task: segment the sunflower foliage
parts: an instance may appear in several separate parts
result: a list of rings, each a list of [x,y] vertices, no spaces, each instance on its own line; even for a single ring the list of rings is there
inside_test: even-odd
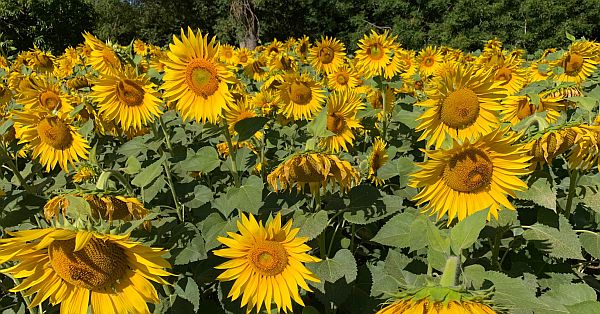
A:
[[[506,50],[497,39],[488,40],[476,54],[443,46],[429,46],[417,51],[404,49],[393,33],[371,31],[356,43],[358,50],[350,51],[336,38],[274,40],[253,50],[227,45],[198,30],[182,29],[167,47],[156,47],[137,39],[126,46],[101,40],[89,33],[82,34],[82,43],[58,55],[35,48],[0,56],[0,227],[0,309],[5,313],[89,313],[171,313],[257,313],[599,313],[600,217],[600,116],[598,110],[600,98],[600,44],[569,36],[570,46],[529,54],[521,50]]]

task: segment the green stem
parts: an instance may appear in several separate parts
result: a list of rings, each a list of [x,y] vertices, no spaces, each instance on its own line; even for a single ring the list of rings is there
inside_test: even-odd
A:
[[[180,221],[184,222],[184,215],[182,211],[180,203],[179,203],[177,195],[172,178],[172,176],[168,162],[169,161],[165,158],[163,162],[163,166],[165,170],[167,177],[168,184],[171,191],[173,200],[174,200],[176,212],[178,217]]]
[[[459,257],[455,256],[450,256],[447,260],[444,269],[443,273],[441,277],[440,284],[443,287],[452,287],[456,286],[458,282],[458,278],[460,263]]]
[[[492,262],[496,268],[496,270],[501,270],[501,265],[499,261],[499,253],[503,232],[504,234],[504,228],[499,228],[497,233],[495,235],[492,250]]]
[[[168,149],[172,156],[174,156],[174,152],[171,141],[171,138],[167,130],[167,128],[162,118],[162,116],[159,116],[158,120],[161,127],[163,131],[163,133],[165,137],[165,143]]]
[[[326,241],[325,236],[326,230],[324,230],[318,237],[318,241],[320,254],[320,258],[322,259],[326,259],[327,255],[326,246]]]
[[[22,187],[26,190],[25,191],[31,194],[34,194],[31,188],[26,182],[24,178],[21,174],[17,166],[13,161],[4,143],[2,142],[0,146],[2,148],[2,152],[7,161],[8,166],[12,171],[17,178]]]
[[[233,145],[231,136],[227,122],[225,122],[224,125],[224,136],[225,136],[229,151],[229,153],[231,161],[231,171],[234,178],[235,184],[235,186],[239,188],[241,185],[239,173],[237,167],[237,152]]]
[[[353,254],[354,252],[355,245],[355,241],[356,225],[354,223],[351,223],[351,238],[350,249]]]
[[[314,196],[315,208],[315,212],[319,212],[317,211],[321,210],[321,194],[320,185],[319,188],[315,195]]]
[[[387,111],[388,109],[386,103],[386,93],[385,86],[383,83],[383,78],[380,87],[381,92],[382,96],[383,117],[382,126],[382,138],[385,142],[387,140],[387,136],[388,118]]]
[[[578,175],[579,173],[577,169],[573,169],[570,173],[570,177],[569,188],[567,198],[567,202],[565,208],[565,214],[566,218],[569,218],[570,216],[573,199],[575,195],[577,184],[579,178]]]

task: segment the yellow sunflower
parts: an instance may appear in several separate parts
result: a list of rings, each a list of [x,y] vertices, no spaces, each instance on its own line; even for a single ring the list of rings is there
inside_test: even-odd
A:
[[[120,124],[123,129],[131,129],[138,130],[150,123],[161,114],[160,106],[162,102],[160,98],[160,93],[155,90],[155,86],[146,75],[137,75],[134,68],[128,67],[117,75],[103,75],[97,80],[92,88],[90,96],[98,102],[99,106],[99,113],[104,116],[106,120],[113,120]]]
[[[149,54],[150,50],[150,47],[143,41],[139,39],[135,39],[133,42],[133,49],[134,53],[143,57],[144,57]]]
[[[536,113],[537,111],[537,107],[530,100],[528,96],[522,95],[524,96],[509,96],[502,100],[502,121],[509,122],[513,125],[515,125],[524,119]]]
[[[333,71],[327,75],[327,83],[330,88],[337,91],[340,91],[348,89],[353,89],[359,85],[358,73],[347,66],[343,65],[338,67]]]
[[[422,75],[426,77],[434,74],[443,62],[444,60],[440,50],[438,47],[429,46],[419,51],[417,58],[417,62],[419,66],[419,70]]]
[[[346,192],[360,181],[360,174],[353,168],[349,162],[340,160],[337,156],[328,154],[312,152],[305,153],[298,153],[290,157],[282,163],[268,175],[267,181],[276,192],[280,190],[291,190],[294,186],[298,192],[303,191],[307,184],[312,194],[318,193],[321,187],[325,188],[328,184],[333,187],[338,186],[342,192]]]
[[[232,104],[231,104],[225,109],[224,114],[224,119],[226,120],[229,130],[233,134],[237,134],[234,129],[235,125],[240,121],[248,118],[257,117],[257,108],[254,102],[250,101],[247,96],[243,96]]]
[[[284,51],[284,46],[282,42],[277,40],[277,38],[274,38],[273,41],[264,47],[265,48],[264,52],[266,56],[270,56],[272,54],[277,54]]]
[[[0,113],[4,114],[4,111],[9,103],[12,99],[13,98],[13,94],[10,88],[1,82],[0,83]]]
[[[387,144],[380,138],[376,138],[373,144],[371,153],[369,155],[368,159],[369,165],[368,178],[377,186],[383,185],[384,181],[383,179],[377,177],[377,171],[386,164],[389,159],[386,148]]]
[[[494,78],[491,70],[477,69],[471,66],[466,66],[458,64],[455,72],[434,78],[432,84],[427,88],[426,92],[428,99],[417,104],[428,109],[417,119],[421,121],[415,130],[423,132],[419,140],[427,139],[427,145],[433,145],[437,148],[441,147],[447,135],[459,140],[472,139],[478,136],[486,134],[492,131],[498,126],[499,122],[496,111],[503,109],[499,102],[506,94],[505,89],[501,88],[498,82],[494,82]]]
[[[381,109],[382,111],[378,113],[378,119],[381,120],[384,114],[383,110],[384,108],[384,93],[385,95],[385,108],[387,114],[391,113],[394,109],[394,105],[396,97],[393,91],[389,86],[385,86],[383,94],[381,89],[375,88],[371,88],[367,93],[367,101],[371,104],[374,109]]]
[[[402,75],[403,79],[412,77],[416,73],[418,68],[418,64],[416,58],[416,54],[413,50],[398,49],[395,53],[394,57],[398,59],[398,66],[399,70]]]
[[[285,75],[283,83],[279,87],[279,91],[278,96],[281,102],[281,111],[288,119],[293,117],[296,121],[303,119],[308,120],[312,119],[314,115],[322,109],[322,104],[325,99],[325,93],[320,84],[316,81],[308,74],[302,74],[295,73]]]
[[[402,72],[404,66],[403,61],[406,61],[405,56],[400,48],[398,44],[393,43],[390,47],[390,49],[392,56],[389,62],[384,69],[383,74],[384,78],[388,80],[392,80],[394,76]]]
[[[28,83],[24,87],[19,89],[20,91],[16,98],[17,98],[17,102],[22,104],[29,110],[37,110],[42,109],[49,112],[62,112],[69,113],[73,109],[67,96],[61,90],[61,82],[51,77],[37,76],[32,76],[27,79]]]
[[[85,43],[90,49],[90,53],[88,57],[88,63],[96,70],[101,73],[106,74],[117,74],[121,68],[121,62],[118,56],[114,50],[107,44],[103,42],[90,33],[85,32],[83,35],[85,39]]]
[[[12,119],[16,122],[20,124],[16,135],[20,144],[25,143],[33,149],[32,158],[39,158],[40,163],[45,166],[47,172],[51,171],[57,164],[66,172],[68,172],[68,163],[72,164],[87,159],[89,146],[87,140],[80,135],[75,127],[71,124],[71,120],[68,114],[53,115],[42,112],[29,111],[27,112],[23,111],[14,114]]]
[[[27,58],[28,65],[33,68],[35,72],[40,73],[52,73],[54,70],[56,61],[56,57],[52,53],[43,51],[38,48],[34,46],[34,47],[30,53]]]
[[[381,75],[388,64],[391,63],[392,53],[392,48],[394,44],[394,37],[391,37],[387,30],[382,34],[377,34],[373,29],[369,35],[365,34],[363,38],[358,43],[359,48],[356,52],[355,60],[357,61],[356,66],[361,69],[365,76],[370,77]]]
[[[523,145],[515,144],[519,136],[505,129],[501,129],[473,141],[467,140],[461,144],[455,141],[453,147],[447,150],[426,151],[427,161],[419,164],[421,170],[413,173],[409,186],[422,189],[414,198],[418,205],[425,204],[422,211],[429,211],[432,215],[436,213],[439,220],[447,212],[449,224],[456,216],[460,220],[478,211],[490,208],[489,215],[497,218],[498,212],[502,206],[515,211],[514,207],[508,200],[506,195],[514,196],[514,191],[522,191],[527,189],[527,184],[517,177],[532,172],[528,168],[531,157],[527,155],[527,150]]]
[[[305,306],[299,294],[299,287],[307,291],[312,291],[305,281],[320,282],[318,278],[305,267],[303,263],[319,262],[319,259],[308,254],[311,249],[306,243],[308,238],[296,236],[300,229],[292,227],[291,218],[283,227],[280,213],[264,227],[262,222],[257,222],[252,213],[248,217],[241,212],[241,219],[237,223],[239,233],[228,232],[228,237],[217,237],[218,241],[225,244],[227,248],[213,251],[215,255],[230,259],[215,268],[225,270],[216,279],[223,281],[235,281],[228,295],[233,301],[241,297],[241,307],[246,306],[246,312],[250,313],[255,307],[257,314],[263,306],[270,314],[273,301],[276,305],[278,314],[282,310],[287,313],[293,311],[292,300],[299,304]]]
[[[273,54],[270,56],[268,64],[270,71],[274,72],[279,70],[285,72],[296,71],[297,67],[297,63],[296,58],[284,51],[277,54]]]
[[[255,81],[259,82],[263,81],[269,77],[268,60],[263,55],[255,57],[251,57],[250,56],[243,69],[246,76],[254,80]]]
[[[426,299],[418,301],[408,300],[399,300],[378,311],[376,314],[400,314],[404,313],[419,314],[496,314],[497,312],[487,305],[482,303],[467,301],[463,301],[459,302],[455,301],[447,302],[442,301],[438,302],[432,302]]]
[[[326,36],[316,43],[310,50],[308,58],[312,65],[317,71],[317,72],[329,74],[343,64],[345,55],[345,46],[338,39],[332,38]]]
[[[251,51],[246,48],[238,48],[234,53],[233,65],[237,65],[246,66],[250,60],[251,56]]]
[[[301,38],[300,38],[296,45],[296,46],[295,50],[297,55],[304,60],[307,58],[311,48],[311,44],[309,38],[305,35]]]
[[[600,126],[580,125],[576,128],[578,135],[568,157],[568,161],[569,169],[579,169],[583,171],[588,171],[596,165],[600,170]]]
[[[506,89],[509,95],[513,95],[520,91],[524,87],[527,82],[527,69],[521,67],[522,61],[520,58],[510,57],[505,59],[503,63],[495,69],[494,75],[494,79],[496,82],[500,82],[500,86]]]
[[[129,239],[128,235],[101,234],[87,231],[78,231],[56,228],[48,228],[13,232],[8,233],[13,237],[0,240],[0,264],[10,261],[16,261],[16,265],[0,271],[23,281],[9,291],[14,292],[22,292],[26,295],[36,294],[29,305],[30,308],[35,308],[47,299],[54,305],[60,304],[62,313],[86,314],[91,306],[91,313],[149,313],[147,302],[159,303],[158,295],[151,281],[161,284],[169,284],[162,277],[172,275],[163,269],[171,267],[161,256],[167,252],[161,249],[149,247]]]
[[[267,115],[278,110],[279,104],[279,100],[277,97],[276,93],[270,90],[264,90],[257,93],[252,96],[251,101],[254,107],[259,108],[263,114],[263,115]]]
[[[348,151],[348,144],[352,145],[354,140],[353,130],[361,128],[360,120],[356,118],[357,112],[364,108],[362,101],[354,91],[350,90],[348,91],[334,92],[329,96],[327,104],[327,120],[326,127],[333,135],[322,138],[319,145],[328,152],[336,153],[341,150]]]
[[[197,121],[216,123],[226,105],[233,101],[229,88],[227,83],[233,83],[233,77],[231,71],[218,61],[219,53],[219,46],[214,37],[208,42],[208,34],[204,35],[198,30],[196,34],[188,27],[187,37],[182,28],[180,41],[179,37],[173,36],[174,43],[170,44],[169,59],[164,61],[165,65],[164,83],[161,87],[165,90],[164,97],[176,102],[176,107],[185,121],[193,119]]]
[[[77,183],[81,183],[93,180],[97,175],[97,174],[94,167],[88,164],[84,164],[80,166],[79,166],[76,172],[73,176],[73,182]]]
[[[584,42],[575,42],[571,44],[568,51],[565,52],[561,58],[551,63],[553,66],[560,67],[565,71],[559,75],[554,74],[552,78],[560,82],[568,82],[581,83],[595,71],[598,65],[599,61],[596,60],[598,55],[596,47],[592,43],[583,41]]]
[[[231,45],[227,44],[223,44],[220,46],[219,53],[219,60],[227,64],[232,64],[233,66],[235,59],[235,48]]]

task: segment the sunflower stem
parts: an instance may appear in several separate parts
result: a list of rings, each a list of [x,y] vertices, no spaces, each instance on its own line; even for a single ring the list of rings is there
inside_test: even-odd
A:
[[[160,125],[162,130],[165,137],[165,143],[168,149],[172,156],[174,156],[174,150],[172,146],[171,139],[171,138],[167,130],[167,128],[162,118],[162,116],[159,116],[158,119]]]
[[[4,156],[7,161],[8,166],[12,171],[17,178],[22,187],[24,188],[27,193],[34,194],[31,188],[26,182],[24,178],[21,174],[17,166],[13,161],[3,141],[0,147],[2,148],[2,152]]]
[[[456,286],[458,282],[458,278],[460,267],[460,261],[458,256],[450,256],[446,261],[443,273],[441,277],[440,284],[443,287],[452,287]]]
[[[163,166],[165,170],[167,177],[168,184],[171,191],[173,200],[175,204],[175,209],[179,220],[183,222],[184,220],[184,215],[182,211],[180,203],[179,203],[177,195],[172,178],[172,176],[168,162],[167,158],[166,157],[163,161]]]
[[[496,234],[495,235],[492,250],[492,262],[496,268],[496,270],[501,270],[501,264],[499,260],[499,254],[502,237],[504,233],[504,228],[499,228]]]
[[[224,132],[223,132],[226,139],[227,144],[231,161],[231,171],[234,178],[235,184],[235,186],[239,188],[241,185],[239,174],[237,167],[237,152],[235,148],[233,146],[231,135],[229,131],[229,127],[226,121],[224,121]]]
[[[386,97],[385,86],[383,83],[383,77],[380,85],[380,89],[382,97],[383,116],[382,127],[382,137],[384,141],[387,141],[387,134],[388,120],[387,111],[388,109],[386,103]]]
[[[579,173],[577,169],[573,169],[570,173],[569,190],[568,189],[567,202],[565,208],[565,217],[568,219],[570,216],[573,199],[576,193],[576,191],[577,183],[579,179]]]

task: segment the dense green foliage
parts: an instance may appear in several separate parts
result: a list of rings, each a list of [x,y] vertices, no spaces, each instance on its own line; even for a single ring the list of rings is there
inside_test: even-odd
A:
[[[487,0],[386,0],[382,1],[362,0],[253,0],[254,11],[259,21],[259,37],[262,42],[268,42],[275,38],[284,39],[291,36],[297,37],[305,34],[312,38],[322,35],[334,36],[344,41],[351,48],[364,33],[372,28],[390,28],[398,35],[400,42],[408,48],[417,49],[429,44],[444,44],[465,50],[475,50],[481,47],[482,41],[496,36],[508,45],[533,51],[540,49],[567,45],[565,32],[594,39],[600,36],[600,8],[596,0],[547,0],[543,1],[531,0],[518,1],[514,0],[491,1]],[[5,0],[0,3],[0,31],[20,49],[31,47],[32,43],[55,50],[79,43],[82,30],[93,31],[105,39],[111,39],[127,45],[133,38],[139,38],[155,44],[164,45],[180,27],[189,26],[202,29],[218,36],[221,41],[235,43],[243,31],[231,14],[230,0],[184,0],[180,1],[154,0]]]

